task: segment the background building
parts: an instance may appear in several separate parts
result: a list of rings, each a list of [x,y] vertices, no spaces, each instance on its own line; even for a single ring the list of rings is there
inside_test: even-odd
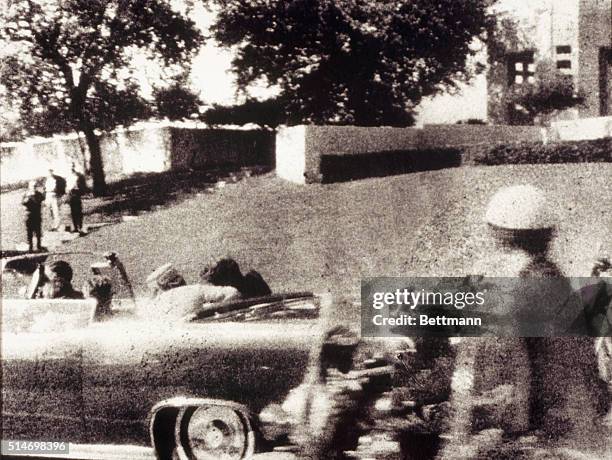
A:
[[[510,85],[532,83],[539,69],[546,65],[572,78],[576,87],[581,89],[586,99],[583,107],[572,109],[556,115],[556,119],[571,119],[612,115],[612,0],[501,0],[495,6],[495,13],[498,20],[499,42],[495,47],[490,46],[476,57],[487,65],[486,75],[479,76],[468,85],[462,85],[458,95],[441,95],[427,100],[421,105],[419,121],[423,123],[452,122],[474,118],[485,119],[491,123],[505,124],[510,122],[509,105],[506,99]]]

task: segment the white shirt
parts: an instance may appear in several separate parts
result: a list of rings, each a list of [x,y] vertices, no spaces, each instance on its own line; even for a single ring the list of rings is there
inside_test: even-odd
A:
[[[49,176],[46,178],[45,185],[45,192],[48,193],[54,193],[57,185],[57,182],[54,176]]]

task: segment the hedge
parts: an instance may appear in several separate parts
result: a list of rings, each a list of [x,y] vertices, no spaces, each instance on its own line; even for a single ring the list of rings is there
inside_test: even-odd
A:
[[[434,149],[374,152],[350,155],[321,155],[320,174],[318,178],[313,178],[310,182],[338,182],[371,177],[379,177],[468,165],[540,164],[594,162],[612,162],[612,138],[595,140],[568,142],[559,142],[547,144],[528,142],[511,144],[485,144]]]
[[[348,155],[321,155],[320,174],[323,183],[339,182],[370,177],[381,177],[415,172],[441,169],[460,166],[462,161],[462,151],[458,148],[447,148],[443,149],[387,151]]]
[[[466,147],[463,156],[463,164],[486,165],[525,164],[579,163],[584,162],[612,162],[612,138],[594,140],[565,142],[558,142],[546,144],[538,143],[520,143],[509,145],[501,144],[492,146],[484,144]]]

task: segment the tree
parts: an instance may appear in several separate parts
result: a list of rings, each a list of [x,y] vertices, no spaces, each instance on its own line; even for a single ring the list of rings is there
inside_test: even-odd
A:
[[[19,111],[31,130],[63,130],[76,129],[85,135],[90,157],[90,170],[93,180],[93,192],[98,195],[105,193],[105,178],[99,141],[95,133],[95,129],[107,129],[146,115],[146,104],[138,95],[138,84],[134,72],[130,72],[130,62],[135,50],[140,50],[161,61],[167,66],[189,63],[194,52],[200,48],[203,38],[193,22],[174,10],[164,0],[8,0],[0,18],[0,46],[10,47],[11,53],[6,58],[0,82],[6,87],[10,96],[19,102]]]
[[[533,124],[546,124],[550,116],[554,113],[579,106],[584,103],[585,97],[582,91],[578,91],[575,87],[572,75],[565,75],[556,70],[551,62],[541,61],[536,67],[535,77],[532,82],[526,81],[519,84],[513,84],[509,89],[507,97],[509,112],[510,123],[518,125]]]
[[[245,91],[251,85],[262,81],[279,87],[285,122],[291,124],[306,122],[405,126],[413,123],[413,110],[423,97],[434,94],[471,76],[465,59],[474,53],[469,46],[472,40],[485,32],[488,0],[322,0],[270,0],[264,1],[216,0],[219,12],[212,29],[216,41],[236,51],[232,63],[239,89]]]
[[[156,114],[159,118],[167,118],[170,120],[181,120],[195,115],[199,117],[199,109],[201,102],[199,95],[197,94],[188,87],[185,80],[181,78],[175,81],[167,87],[155,88],[153,94],[155,102]]]
[[[215,104],[203,114],[202,119],[207,123],[213,125],[222,124],[229,124],[242,125],[251,123],[259,125],[263,127],[275,128],[282,123],[285,113],[282,109],[285,101],[277,97],[261,101],[256,99],[250,98],[240,104],[231,106],[226,106]]]

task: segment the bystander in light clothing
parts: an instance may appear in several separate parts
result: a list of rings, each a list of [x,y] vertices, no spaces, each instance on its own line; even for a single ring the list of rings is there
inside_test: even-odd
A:
[[[50,213],[52,224],[51,230],[56,231],[59,229],[61,222],[60,208],[61,204],[61,199],[65,193],[66,187],[66,182],[64,178],[55,174],[54,173],[53,169],[49,169],[49,172],[46,178],[44,187],[45,191],[45,201]]]

